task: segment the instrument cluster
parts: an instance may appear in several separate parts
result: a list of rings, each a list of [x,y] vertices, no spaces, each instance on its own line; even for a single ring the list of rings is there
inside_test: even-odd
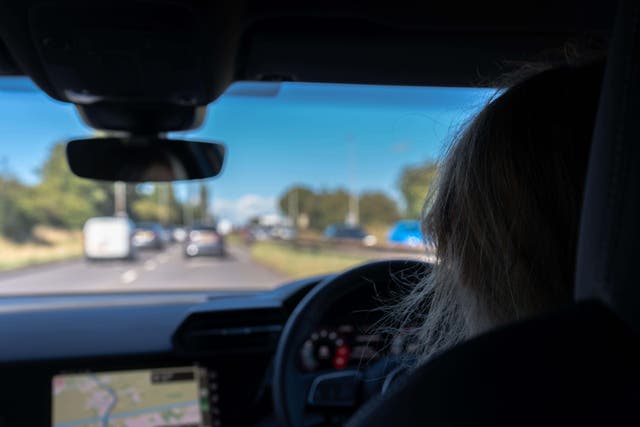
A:
[[[401,355],[413,352],[415,348],[406,338],[405,334],[397,334],[393,336],[380,332],[376,332],[374,328],[368,327],[360,327],[350,324],[342,324],[337,326],[320,328],[313,332],[303,344],[300,353],[300,367],[305,372],[314,372],[326,370],[341,370],[347,368],[357,368],[389,355]]]

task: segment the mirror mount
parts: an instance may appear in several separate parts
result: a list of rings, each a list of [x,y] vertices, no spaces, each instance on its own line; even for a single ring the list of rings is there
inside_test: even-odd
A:
[[[217,143],[168,139],[163,135],[126,135],[122,135],[72,140],[67,143],[66,151],[68,163],[73,173],[84,178],[109,181],[138,182],[162,182],[203,179],[217,176],[222,170],[225,152],[224,145]]]

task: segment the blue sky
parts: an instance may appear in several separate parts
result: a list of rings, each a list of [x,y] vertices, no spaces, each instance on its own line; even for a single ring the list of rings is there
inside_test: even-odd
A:
[[[251,214],[274,211],[276,198],[291,184],[304,184],[317,189],[343,187],[358,191],[381,190],[399,199],[396,183],[402,167],[438,157],[461,123],[485,103],[492,92],[478,89],[391,87],[289,83],[281,85],[278,92],[269,96],[244,96],[247,89],[257,92],[255,84],[238,83],[231,91],[209,107],[206,121],[200,129],[179,135],[186,138],[221,141],[227,145],[228,155],[224,172],[221,176],[208,182],[213,194],[213,207],[219,215],[238,221]],[[90,134],[91,130],[83,124],[72,106],[54,101],[36,89],[28,80],[20,78],[1,78],[0,83],[0,125],[3,133],[0,142],[0,159],[6,159],[10,170],[26,182],[38,182],[37,169],[47,155],[47,150],[57,141]],[[185,192],[186,185],[178,184],[179,192]]]

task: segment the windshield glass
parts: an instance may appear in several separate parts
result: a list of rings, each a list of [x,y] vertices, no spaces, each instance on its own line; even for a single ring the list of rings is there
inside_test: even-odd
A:
[[[223,142],[227,148],[224,171],[212,180],[166,184],[131,184],[91,181],[73,176],[65,160],[65,140],[97,134],[83,123],[72,106],[50,99],[25,78],[0,78],[0,126],[3,134],[0,150],[0,295],[118,292],[233,291],[271,289],[294,279],[338,271],[373,259],[405,257],[425,259],[434,248],[425,244],[417,223],[425,196],[437,172],[436,160],[461,125],[489,99],[493,90],[462,88],[395,87],[292,83],[276,84],[238,83],[208,108],[207,119],[201,128],[175,137]]]

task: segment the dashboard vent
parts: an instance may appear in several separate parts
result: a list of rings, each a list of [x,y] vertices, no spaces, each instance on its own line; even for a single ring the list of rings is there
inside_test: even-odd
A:
[[[268,307],[270,308],[261,308],[192,313],[177,330],[173,338],[174,349],[187,354],[219,354],[257,352],[273,352],[287,317],[283,309]]]

